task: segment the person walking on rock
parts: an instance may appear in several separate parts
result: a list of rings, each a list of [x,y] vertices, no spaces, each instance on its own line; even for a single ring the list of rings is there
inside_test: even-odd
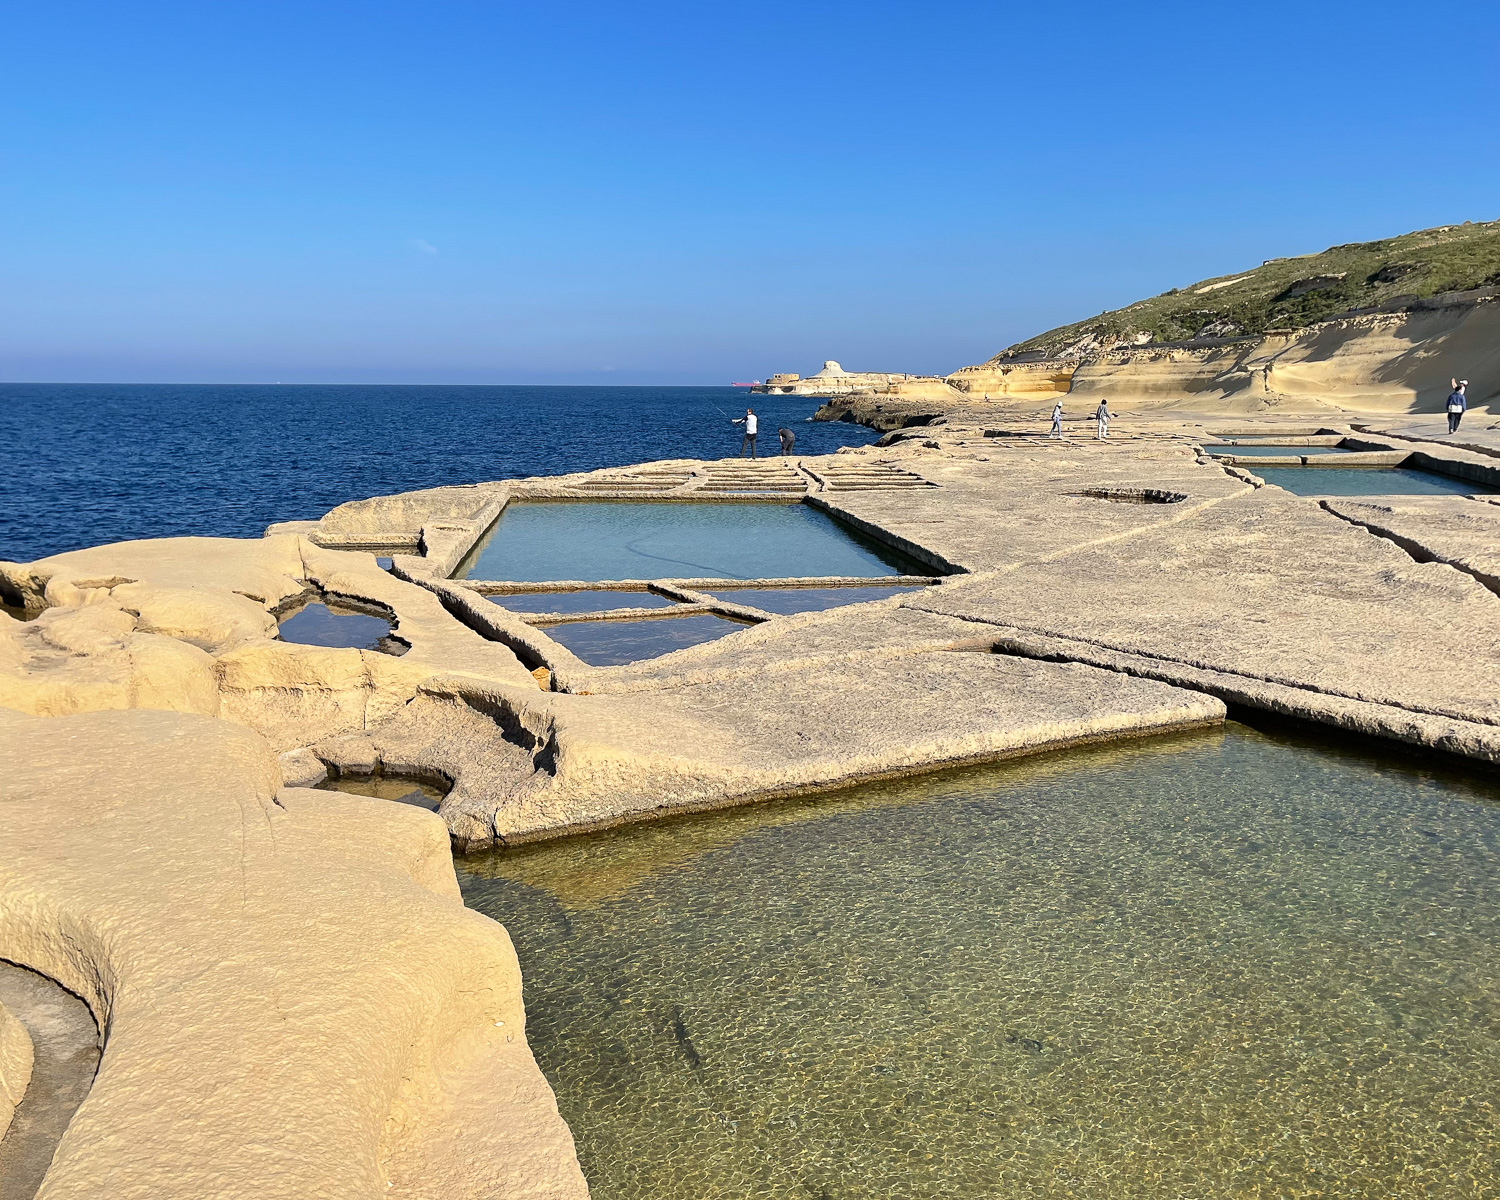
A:
[[[1051,417],[1052,422],[1050,436],[1053,438],[1062,438],[1062,429],[1063,409],[1060,400],[1055,405]]]
[[[1102,398],[1096,410],[1097,432],[1097,440],[1107,440],[1109,423],[1112,415],[1107,407],[1107,400]]]
[[[792,454],[795,441],[795,435],[793,431],[786,427],[781,427],[778,431],[780,442],[782,456],[788,456]]]
[[[1450,435],[1457,431],[1466,408],[1466,391],[1469,381],[1453,379],[1452,384],[1453,389],[1447,399],[1446,405],[1448,420],[1448,431]]]
[[[756,450],[756,440],[758,428],[758,419],[752,408],[747,408],[745,417],[733,419],[733,423],[743,425],[744,431],[739,457],[743,457],[747,445],[750,450],[750,457],[753,459],[757,457]]]

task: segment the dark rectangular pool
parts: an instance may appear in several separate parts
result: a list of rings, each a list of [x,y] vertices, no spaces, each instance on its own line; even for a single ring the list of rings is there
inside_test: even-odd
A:
[[[473,556],[464,578],[524,581],[645,579],[707,577],[743,579],[807,576],[878,576],[930,570],[844,526],[817,509],[803,504],[531,501],[511,503]]]

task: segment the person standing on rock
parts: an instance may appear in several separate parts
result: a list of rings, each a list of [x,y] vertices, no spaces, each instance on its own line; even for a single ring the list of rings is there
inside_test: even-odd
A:
[[[1466,391],[1469,381],[1453,379],[1452,384],[1453,389],[1447,399],[1446,405],[1448,420],[1448,431],[1450,435],[1457,431],[1466,408]]]
[[[1062,429],[1063,409],[1060,400],[1055,405],[1051,417],[1052,424],[1050,436],[1053,438],[1062,438]]]
[[[778,431],[782,456],[788,456],[792,454],[795,441],[795,435],[793,431],[786,427],[781,427]]]
[[[1107,407],[1107,400],[1102,398],[1096,410],[1097,430],[1097,440],[1107,440],[1109,423],[1112,415]]]
[[[756,458],[756,439],[758,427],[758,419],[752,408],[747,408],[745,417],[733,419],[733,423],[745,426],[739,457],[744,457],[745,448],[748,444],[751,459]]]

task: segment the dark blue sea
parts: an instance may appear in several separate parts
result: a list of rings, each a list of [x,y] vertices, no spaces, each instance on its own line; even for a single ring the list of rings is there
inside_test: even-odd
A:
[[[818,403],[804,398],[756,396],[728,387],[655,387],[152,385],[0,384],[0,558],[21,561],[117,540],[183,535],[257,536],[273,521],[314,518],[346,500],[434,486],[586,470],[669,457],[716,458],[737,453],[741,431],[728,420],[751,401],[761,419],[760,453],[774,452],[778,425],[796,430],[798,451],[822,453],[875,440],[875,432],[845,423],[807,423]]]

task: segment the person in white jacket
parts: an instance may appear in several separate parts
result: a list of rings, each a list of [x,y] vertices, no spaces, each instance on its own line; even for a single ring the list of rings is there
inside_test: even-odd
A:
[[[1050,436],[1054,438],[1062,438],[1062,428],[1063,410],[1061,402],[1058,400],[1052,412],[1051,419],[1052,423]]]
[[[747,408],[745,417],[733,419],[733,423],[743,425],[744,431],[739,457],[744,457],[746,447],[748,445],[752,459],[756,458],[756,440],[758,428],[758,419],[752,408]]]

